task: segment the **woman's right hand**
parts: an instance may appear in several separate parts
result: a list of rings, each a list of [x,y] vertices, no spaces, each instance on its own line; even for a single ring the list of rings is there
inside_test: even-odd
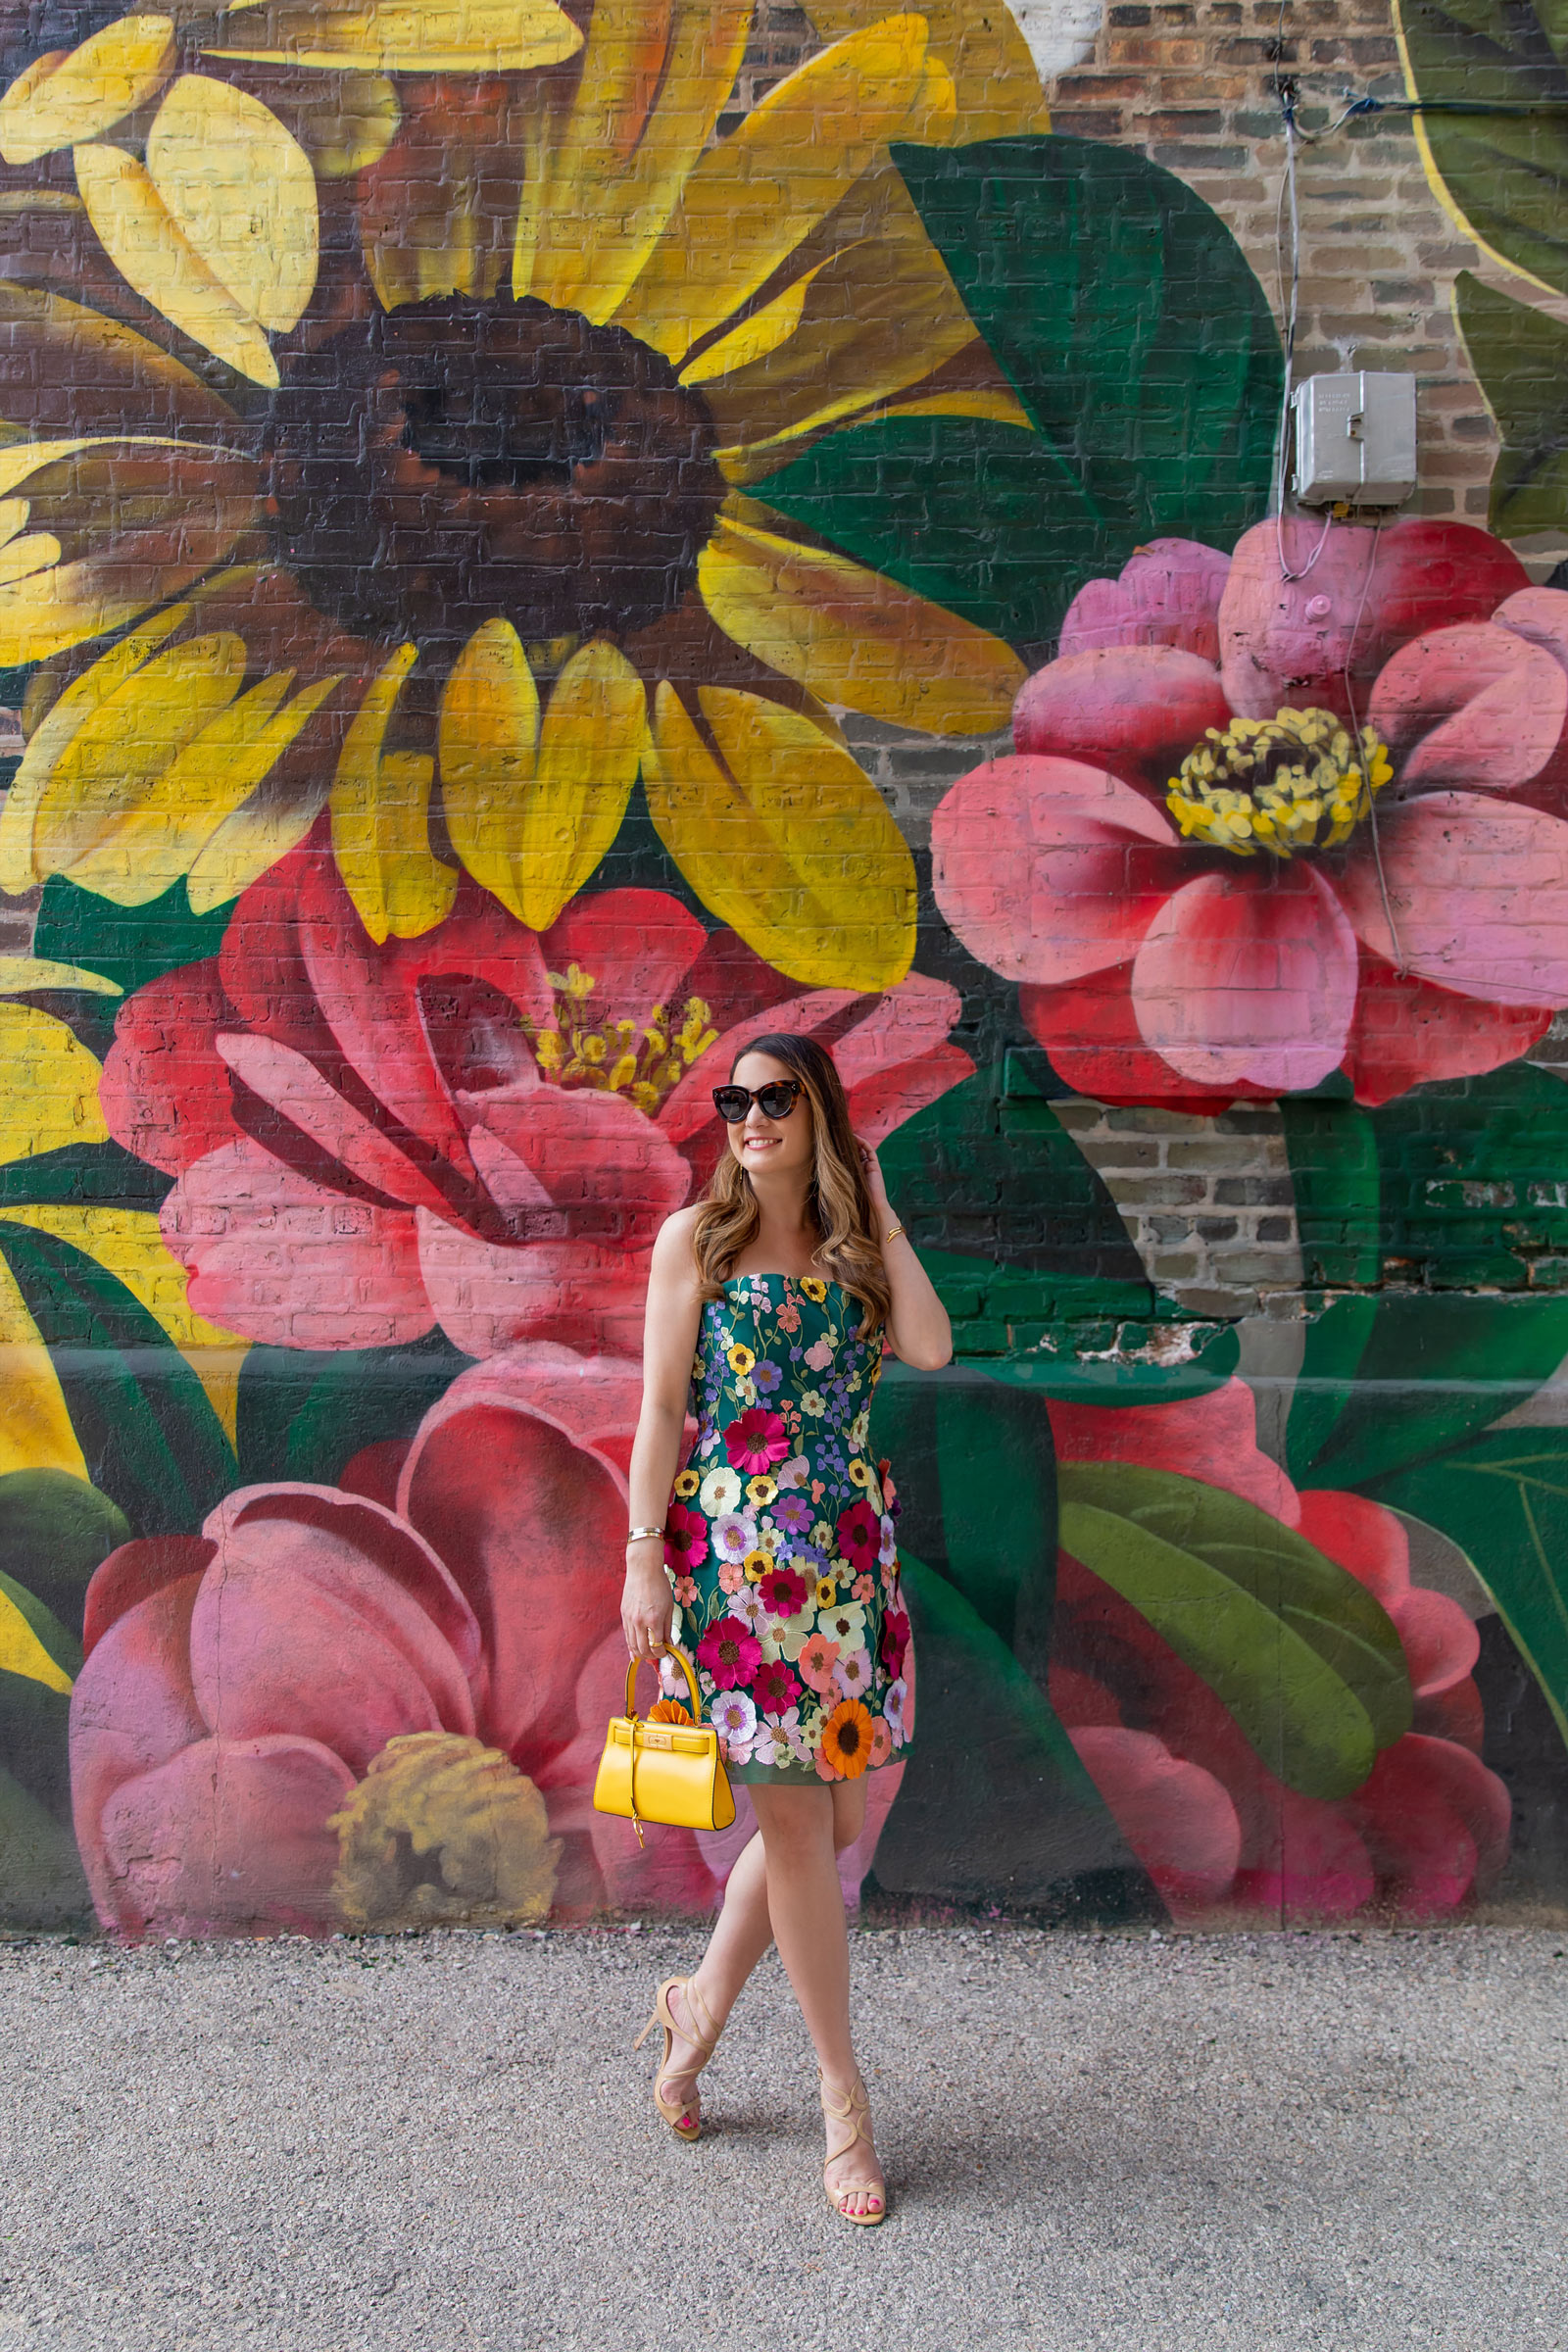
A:
[[[639,1660],[649,1658],[669,1645],[673,1621],[673,1596],[663,1563],[663,1550],[662,1539],[642,1539],[627,1545],[625,1577],[621,1604],[621,1619],[629,1656]]]

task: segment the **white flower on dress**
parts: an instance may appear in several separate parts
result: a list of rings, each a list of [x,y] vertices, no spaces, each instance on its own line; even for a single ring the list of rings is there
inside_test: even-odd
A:
[[[882,1713],[888,1727],[895,1749],[903,1746],[906,1738],[905,1713],[907,1697],[907,1687],[906,1679],[901,1677],[891,1685],[882,1699]]]
[[[820,1393],[814,1390],[807,1390],[802,1393],[800,1400],[802,1412],[814,1419],[820,1418],[825,1410],[825,1401]]]
[[[744,1622],[751,1633],[761,1642],[767,1638],[769,1622],[767,1612],[756,1586],[747,1581],[735,1594],[729,1596],[728,1613]]]
[[[897,1554],[895,1522],[890,1515],[883,1513],[880,1523],[880,1543],[878,1556],[879,1566],[890,1569],[896,1562]]]
[[[743,1405],[751,1406],[758,1402],[758,1393],[754,1383],[750,1376],[741,1376],[736,1378],[734,1385],[736,1395]]]
[[[714,1451],[719,1442],[718,1432],[710,1429],[702,1439],[697,1449],[700,1456],[707,1457]]]
[[[757,1725],[756,1709],[753,1700],[742,1690],[730,1690],[719,1694],[709,1706],[709,1719],[717,1733],[727,1760],[738,1765],[750,1761]]]
[[[752,1745],[751,1761],[758,1765],[771,1768],[783,1762],[788,1754],[782,1735],[765,1719],[759,1724]]]
[[[867,1443],[869,1424],[869,1407],[863,1407],[854,1421],[848,1434],[848,1443],[855,1452],[863,1452]]]
[[[845,1650],[864,1646],[866,1635],[865,1611],[862,1605],[852,1601],[836,1600],[833,1604],[818,1610],[817,1624],[828,1640]]]
[[[777,1653],[793,1664],[797,1661],[806,1642],[817,1629],[817,1614],[813,1592],[808,1594],[808,1599],[800,1611],[788,1618],[773,1618],[768,1621],[768,1635],[777,1647]]]
[[[702,1482],[699,1498],[703,1510],[710,1519],[736,1511],[742,1499],[743,1491],[740,1478],[733,1469],[725,1466],[712,1469]]]
[[[834,1543],[834,1530],[824,1521],[819,1521],[811,1527],[810,1536],[812,1548],[826,1555],[831,1552]]]
[[[810,1465],[805,1454],[797,1454],[787,1459],[775,1468],[773,1475],[780,1490],[794,1490],[804,1487],[809,1481]]]
[[[757,1533],[755,1520],[748,1514],[729,1511],[715,1520],[713,1527],[714,1549],[720,1558],[733,1563],[742,1561],[748,1553],[757,1548]]]
[[[833,1668],[834,1682],[844,1698],[863,1698],[870,1689],[873,1681],[872,1662],[868,1651],[864,1646],[840,1656]]]

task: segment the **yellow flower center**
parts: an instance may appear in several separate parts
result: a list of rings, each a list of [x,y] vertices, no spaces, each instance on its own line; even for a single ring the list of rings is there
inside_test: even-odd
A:
[[[594,976],[572,962],[564,974],[547,973],[554,1001],[553,1021],[540,1029],[524,1021],[541,1073],[556,1083],[625,1095],[640,1109],[653,1116],[691,1066],[717,1041],[708,1003],[696,996],[686,999],[677,1024],[670,1024],[665,1005],[653,1005],[645,1025],[623,1018],[592,1028],[589,1002],[597,984]]]
[[[1286,859],[1300,850],[1333,848],[1344,842],[1371,810],[1374,795],[1393,778],[1389,750],[1369,725],[1357,737],[1332,713],[1324,710],[1281,708],[1272,720],[1237,718],[1225,730],[1209,729],[1167,786],[1166,803],[1184,837],[1247,858],[1262,850]]]
[[[332,1887],[345,1923],[351,1929],[376,1931],[456,1921],[467,1925],[537,1923],[549,1915],[561,1841],[549,1837],[545,1802],[534,1785],[502,1753],[473,1739],[437,1732],[394,1737],[371,1761],[365,1777],[327,1825],[338,1833],[340,1857]]]

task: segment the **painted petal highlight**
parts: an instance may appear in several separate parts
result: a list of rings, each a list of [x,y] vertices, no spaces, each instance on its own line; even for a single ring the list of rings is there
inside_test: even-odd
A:
[[[401,687],[417,657],[416,646],[404,645],[388,661],[366,697],[345,740],[330,797],[333,851],[345,885],[368,935],[380,946],[390,936],[415,938],[434,928],[450,910],[457,890],[458,874],[429,850],[428,819],[435,761],[426,754],[385,753],[382,748]]]
[[[1382,833],[1383,879],[1394,920],[1392,931],[1375,861],[1366,854],[1350,864],[1339,887],[1359,937],[1383,959],[1461,995],[1526,1007],[1568,1004],[1568,822],[1533,808],[1466,792],[1436,792],[1391,811]]]
[[[74,154],[77,185],[92,225],[114,264],[130,285],[177,327],[251,380],[275,389],[280,379],[267,338],[256,318],[210,269],[169,208],[146,168],[124,150],[104,142],[75,147]]]
[[[286,331],[295,325],[315,289],[318,266],[318,216],[315,177],[305,152],[263,103],[226,82],[189,74],[178,78],[163,103],[146,141],[146,165],[154,188],[194,254],[248,316],[269,331]]]
[[[1171,645],[1139,644],[1107,647],[1063,655],[1035,673],[1020,692],[1013,714],[1013,740],[1019,754],[1044,754],[1106,768],[1161,794],[1183,760],[1209,727],[1225,728],[1231,715],[1213,663]]]
[[[653,820],[671,855],[703,901],[781,972],[815,985],[875,989],[891,986],[906,973],[914,949],[915,879],[912,858],[878,792],[852,758],[804,715],[736,689],[702,687],[699,701],[713,748],[701,736],[668,681],[660,682],[652,740],[645,758],[645,785]]]
[[[1051,123],[1038,70],[1012,8],[975,8],[966,0],[930,0],[920,11],[927,21],[931,57],[943,63],[954,87],[954,114],[946,131],[946,142],[961,144],[1050,130]],[[874,22],[881,12],[877,0],[811,0],[810,22],[821,36],[834,39]]]
[[[1430,633],[1399,650],[1380,674],[1368,708],[1368,719],[1392,750],[1401,793],[1447,785],[1466,790],[1512,791],[1538,774],[1557,748],[1568,712],[1568,674],[1551,655],[1512,631],[1487,623],[1471,623]]]
[[[232,0],[228,21],[242,38],[207,51],[211,55],[325,69],[353,69],[414,74],[526,73],[572,56],[582,45],[583,36],[552,0]],[[250,24],[256,26],[254,43],[244,38]]]
[[[1037,985],[1061,983],[1122,962],[1134,952],[1188,866],[1169,822],[1146,798],[1108,772],[1064,760],[1012,756],[980,767],[958,781],[940,804],[932,823],[933,881],[938,904],[964,946],[1006,978]]]
[[[616,321],[676,363],[754,295],[852,187],[885,141],[898,136],[924,87],[926,25],[918,16],[891,16],[812,58],[769,92],[730,136],[705,155],[691,173],[663,235],[618,314]]]
[[[1132,994],[1140,1029],[1147,1043],[1180,1075],[1213,1087],[1244,1079],[1277,1094],[1314,1085],[1338,1065],[1344,1052],[1356,996],[1357,956],[1352,929],[1332,890],[1312,869],[1298,863],[1270,877],[1267,888],[1247,877],[1211,872],[1182,887],[1157,914],[1135,960]]]
[[[842,556],[799,546],[777,535],[733,521],[721,521],[699,562],[699,586],[710,613],[739,645],[824,702],[934,734],[981,734],[1004,726],[1024,675],[1023,665],[1004,643]]]
[[[175,26],[168,16],[140,13],[121,18],[70,52],[51,52],[28,67],[0,99],[0,158],[13,167],[27,164],[59,148],[97,138],[154,95],[173,66]]]

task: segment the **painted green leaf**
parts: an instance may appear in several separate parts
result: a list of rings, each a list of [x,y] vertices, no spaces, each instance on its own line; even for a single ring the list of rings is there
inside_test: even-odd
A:
[[[1300,1537],[1242,1498],[1192,1480],[1127,1463],[1060,1465],[1060,1538],[1063,1547],[1127,1600],[1216,1693],[1268,1769],[1300,1793],[1331,1799],[1348,1794],[1364,1781],[1377,1751],[1409,1730],[1412,1700],[1403,1651],[1392,1622],[1365,1587]]]
[[[28,1676],[0,1669],[0,1771],[13,1777],[55,1820],[69,1827],[72,1820],[69,1745],[70,1696]]]
[[[1302,1360],[1292,1395],[1287,1427],[1287,1470],[1298,1486],[1312,1483],[1310,1476],[1352,1398],[1356,1373],[1380,1305],[1375,1294],[1362,1293],[1341,1298],[1308,1313]]]
[[[1539,1681],[1564,1736],[1568,1740],[1568,1428],[1524,1426],[1487,1432],[1462,1449],[1382,1482],[1375,1491],[1378,1500],[1411,1512],[1439,1529],[1462,1548],[1494,1598],[1513,1640]]]
[[[1568,180],[1568,49],[1557,0],[1396,0],[1396,17],[1407,88],[1424,109],[1415,119],[1417,138],[1433,184],[1469,232],[1504,266],[1537,278],[1555,291],[1568,292],[1568,215],[1562,196]]]
[[[50,1234],[0,1223],[0,1250],[35,1324],[53,1354],[55,1369],[93,1484],[122,1509],[136,1535],[191,1531],[237,1481],[235,1459],[224,1433],[195,1375],[154,1317],[97,1261]]]
[[[1493,290],[1468,271],[1460,271],[1454,283],[1454,312],[1465,349],[1496,424],[1502,445],[1490,482],[1489,520],[1494,532],[1510,537],[1561,528],[1568,519],[1568,327],[1546,314]]]
[[[1219,218],[1175,176],[1132,152],[1062,136],[1026,136],[948,149],[895,147],[895,160],[956,286],[1037,429],[954,417],[895,417],[834,433],[756,488],[757,495],[853,555],[1022,647],[1047,647],[1068,603],[1086,578],[1117,569],[1145,538],[1175,533],[1226,546],[1266,509],[1281,381],[1280,342],[1259,283]]]
[[[1386,1271],[1401,1282],[1456,1290],[1492,1288],[1520,1292],[1568,1287],[1568,1085],[1551,1070],[1521,1060],[1482,1076],[1425,1085],[1370,1114],[1376,1131],[1381,1176],[1380,1237]]]
[[[10,1773],[0,1767],[0,1923],[29,1930],[59,1930],[85,1924],[92,1916],[91,1900],[70,1822],[49,1810]]]
[[[86,1482],[64,1471],[44,1468],[20,1470],[0,1476],[0,1569],[29,1592],[79,1643],[85,1591],[92,1574],[109,1552],[130,1538],[130,1526],[117,1504]]]
[[[941,1493],[948,1577],[996,1635],[1042,1681],[1045,1673],[1054,1602],[1056,1521],[1054,1443],[1044,1402],[1019,1391],[950,1377],[936,1383],[936,1463]]]
[[[44,1602],[12,1576],[0,1571],[0,1593],[19,1613],[45,1655],[60,1672],[74,1681],[83,1665],[80,1638],[68,1630]]]
[[[458,1351],[441,1332],[435,1332],[406,1346],[325,1353],[260,1347],[251,1348],[240,1370],[237,1428],[240,1480],[247,1484],[274,1479],[334,1484],[346,1464],[367,1446],[412,1435],[422,1416],[472,1359]]]
[[[1162,1919],[1165,1909],[1127,1846],[1054,1713],[1022,1666],[959,1592],[901,1545],[901,1561],[915,1635],[917,1704],[914,1745],[898,1798],[878,1842],[875,1881],[884,1891],[952,1901],[1000,1900],[1059,1916]]]
[[[227,906],[200,918],[190,911],[183,878],[161,897],[140,907],[126,908],[77,887],[62,876],[53,876],[43,886],[32,952],[38,956],[74,964],[115,980],[127,995],[171,969],[217,955],[232,909]]]
[[[173,1184],[171,1176],[112,1143],[71,1146],[0,1166],[0,1206],[44,1203],[158,1209]]]
[[[1368,1113],[1350,1102],[1298,1097],[1282,1101],[1279,1106],[1295,1194],[1305,1282],[1312,1287],[1376,1283],[1380,1270],[1379,1236],[1380,1179],[1376,1130]]]

